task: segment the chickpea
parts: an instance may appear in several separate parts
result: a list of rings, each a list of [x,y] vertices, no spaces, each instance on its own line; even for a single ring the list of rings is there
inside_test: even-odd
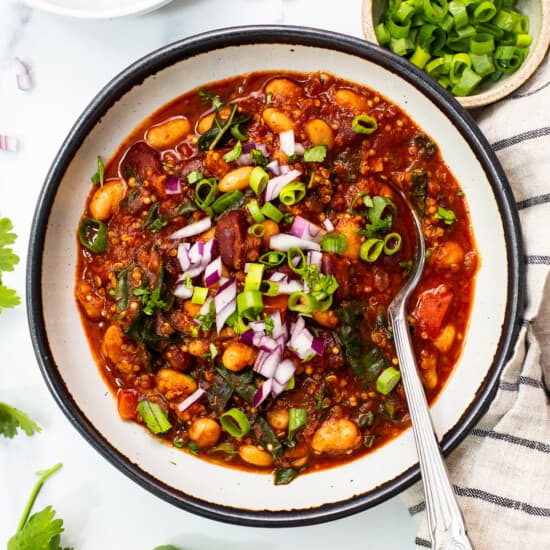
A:
[[[253,365],[256,359],[257,351],[242,342],[232,342],[225,350],[222,357],[222,364],[229,370],[236,372],[241,370],[248,366]]]
[[[292,466],[296,468],[300,468],[306,465],[308,461],[310,452],[309,451],[309,446],[303,443],[297,445],[294,447],[286,450],[284,454],[285,459],[289,460]]]
[[[103,338],[101,349],[103,355],[114,363],[118,363],[124,359],[124,355],[122,351],[122,347],[124,343],[125,336],[121,328],[117,324],[112,324],[106,331]]]
[[[103,186],[97,188],[92,197],[89,204],[89,211],[92,218],[101,221],[107,221],[118,209],[119,204],[125,194],[126,188],[125,183],[119,179],[112,179],[105,182]]]
[[[243,190],[248,188],[249,184],[250,175],[253,169],[251,166],[244,166],[230,171],[222,178],[218,185],[218,189],[222,192],[227,192],[237,190]]]
[[[314,451],[318,453],[337,454],[343,454],[355,448],[360,444],[362,439],[359,429],[355,423],[348,419],[343,418],[333,419],[325,420],[315,433],[312,440],[312,447]]]
[[[366,99],[357,93],[349,89],[345,88],[342,88],[337,90],[334,94],[334,99],[339,105],[356,113],[364,112],[368,109],[368,104]]]
[[[272,465],[272,458],[271,454],[264,450],[258,447],[253,445],[246,444],[240,446],[238,450],[239,455],[241,459],[248,463],[258,466],[263,467],[267,467]]]
[[[265,220],[262,224],[265,229],[264,235],[262,237],[264,246],[269,249],[269,243],[271,236],[280,233],[279,226],[276,222],[270,220]]]
[[[464,261],[464,251],[461,245],[454,241],[446,241],[448,242],[441,243],[435,250],[432,256],[432,260],[437,268],[442,269],[457,270]]]
[[[193,339],[189,344],[189,353],[195,357],[199,357],[209,352],[209,344],[208,340],[202,339]]]
[[[306,133],[312,144],[316,146],[320,145],[324,145],[329,149],[334,145],[334,133],[332,128],[323,120],[316,118],[307,122],[305,127]]]
[[[145,136],[146,141],[153,147],[160,150],[173,146],[184,139],[189,132],[191,128],[189,120],[185,117],[181,116],[177,116],[167,120],[150,128],[147,132]]]
[[[339,324],[339,320],[336,314],[331,310],[327,310],[325,311],[315,311],[312,313],[312,317],[315,322],[327,328],[333,329]]]
[[[200,418],[193,421],[188,431],[190,439],[197,444],[200,449],[213,447],[219,440],[221,433],[221,428],[218,422],[209,418]]]
[[[456,330],[455,326],[451,322],[442,329],[440,333],[433,342],[436,348],[440,351],[444,353],[450,350],[455,340],[456,334]]]
[[[197,388],[197,383],[191,376],[177,371],[171,368],[162,368],[157,373],[155,377],[156,384],[159,391],[167,396],[168,399],[183,394],[188,395],[194,392]]]
[[[288,78],[275,78],[268,82],[265,88],[265,94],[271,94],[276,97],[278,96],[286,99],[290,99],[294,100],[298,98],[302,95],[302,91],[301,87]]]
[[[270,426],[275,430],[285,430],[288,428],[289,418],[289,413],[287,409],[276,408],[270,409],[267,413],[267,420]]]
[[[360,229],[360,225],[357,222],[350,218],[343,218],[337,223],[336,231],[346,236],[346,249],[342,254],[342,255],[351,259],[359,259],[360,249],[362,243],[360,234],[356,231]]]
[[[273,108],[266,108],[262,114],[262,118],[264,122],[269,128],[272,132],[277,133],[294,129],[294,123],[290,117],[281,111],[277,109]]]

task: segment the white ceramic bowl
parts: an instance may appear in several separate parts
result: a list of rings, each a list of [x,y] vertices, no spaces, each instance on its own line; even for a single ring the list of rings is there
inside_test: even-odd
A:
[[[529,79],[543,60],[550,45],[550,0],[517,0],[517,9],[529,17],[530,30],[533,40],[528,56],[519,69],[514,73],[505,76],[495,83],[484,84],[477,93],[470,96],[458,98],[459,103],[466,108],[478,108],[495,102],[512,93]],[[363,32],[367,40],[378,44],[374,29],[378,22],[388,3],[387,0],[363,0],[362,15],[362,22]],[[387,50],[387,55],[393,55]]]
[[[155,109],[189,89],[234,75],[259,70],[327,71],[375,89],[402,107],[439,145],[445,159],[467,195],[481,262],[469,331],[461,360],[432,408],[433,418],[445,452],[457,445],[487,406],[514,338],[522,285],[521,252],[517,217],[507,181],[491,149],[471,119],[458,104],[402,60],[389,59],[376,47],[354,38],[318,30],[292,27],[252,27],[217,31],[178,42],[144,57],[119,75],[100,92],[73,127],[51,167],[38,204],[30,243],[28,271],[28,305],[33,342],[47,383],[61,408],[81,434],[119,469],[152,492],[181,507],[214,519],[251,525],[295,525],[320,522],[350,514],[381,502],[408,486],[419,477],[412,431],[408,430],[375,452],[342,466],[301,476],[288,486],[274,486],[270,475],[252,474],[211,464],[160,443],[139,426],[119,420],[114,402],[91,356],[73,295],[77,250],[75,233],[90,185],[82,174],[94,173],[97,154],[108,158],[129,132]]]

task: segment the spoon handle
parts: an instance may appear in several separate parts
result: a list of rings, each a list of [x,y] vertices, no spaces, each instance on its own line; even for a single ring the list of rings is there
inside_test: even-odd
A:
[[[410,414],[424,488],[428,525],[431,533],[433,550],[469,550],[474,548],[467,536],[462,515],[449,479],[447,470],[435,435],[426,397],[418,373],[405,313],[404,300],[399,308],[395,309],[390,306],[388,313],[393,329],[395,344]]]

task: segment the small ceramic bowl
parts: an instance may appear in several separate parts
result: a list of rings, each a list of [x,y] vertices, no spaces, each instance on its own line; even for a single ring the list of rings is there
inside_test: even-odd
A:
[[[103,455],[129,477],[153,493],[182,508],[218,520],[256,526],[290,526],[327,521],[368,508],[398,493],[419,478],[414,438],[410,428],[373,453],[344,465],[300,476],[290,485],[274,486],[271,475],[251,473],[205,462],[153,438],[139,425],[122,421],[88,346],[74,296],[75,273],[77,258],[76,230],[90,187],[84,175],[95,172],[98,154],[107,159],[130,132],[155,110],[188,90],[237,75],[255,71],[279,70],[305,72],[325,71],[376,90],[408,112],[418,125],[438,143],[441,153],[466,193],[481,264],[477,277],[470,325],[460,360],[432,408],[434,424],[446,453],[466,435],[490,402],[502,368],[514,342],[521,301],[523,255],[517,214],[507,180],[490,146],[468,114],[446,92],[403,59],[389,55],[363,40],[325,31],[293,27],[246,27],[217,31],[186,39],[154,52],[133,64],[102,89],[73,127],[54,160],[40,196],[30,238],[27,289],[29,320],[36,353],[49,389],[76,429]]]
[[[456,98],[463,107],[474,109],[493,103],[505,97],[517,89],[531,77],[544,58],[550,44],[550,0],[517,0],[517,9],[529,17],[530,25],[530,33],[533,39],[527,59],[516,72],[505,76],[495,83],[485,85],[475,94],[470,96]],[[375,44],[378,43],[374,30],[375,26],[379,23],[382,14],[388,4],[387,0],[363,0],[362,17],[362,24],[363,32],[367,40]],[[388,55],[393,55],[388,49]]]

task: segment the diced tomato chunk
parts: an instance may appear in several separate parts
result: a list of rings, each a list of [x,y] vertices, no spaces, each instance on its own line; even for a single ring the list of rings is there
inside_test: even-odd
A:
[[[439,333],[446,314],[453,297],[451,290],[446,285],[442,284],[441,285],[423,292],[419,297],[415,308],[412,314],[415,321],[418,334],[426,334],[428,338],[435,338]]]
[[[263,300],[264,306],[264,311],[267,315],[276,312],[274,311],[279,311],[281,315],[281,319],[284,321],[285,320],[288,301],[288,296],[283,294],[275,296],[264,296]]]
[[[119,390],[117,396],[117,404],[119,415],[123,420],[135,420],[137,415],[138,395],[137,391],[130,389],[125,389],[123,390]]]

